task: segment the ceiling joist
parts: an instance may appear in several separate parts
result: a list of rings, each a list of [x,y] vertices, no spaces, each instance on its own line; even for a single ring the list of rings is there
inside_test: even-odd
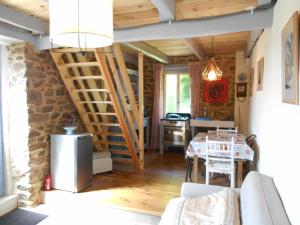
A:
[[[204,60],[205,56],[204,52],[202,50],[199,45],[194,39],[190,38],[185,38],[187,39],[183,39],[184,43],[189,47],[196,57],[200,60]]]
[[[164,63],[169,63],[169,57],[160,51],[144,42],[134,42],[132,43],[123,43],[126,45],[131,48],[135,49],[135,50],[143,52],[144,54],[145,55],[158,61]]]
[[[245,31],[269,28],[272,26],[273,18],[273,7],[266,10],[259,10],[252,13],[248,12],[224,16],[202,19],[195,20],[175,21],[170,24],[167,22],[140,27],[116,30],[114,30],[114,43],[135,42],[149,40],[183,39],[187,38],[211,36],[216,35]],[[42,50],[51,48],[48,36],[40,38],[36,38],[35,44],[37,49]]]
[[[20,12],[17,11],[6,6],[2,4],[0,4],[0,21],[23,29],[34,33],[43,34],[48,34],[49,32],[49,23],[35,18],[24,13]]]
[[[160,19],[160,21],[164,21],[175,20],[176,4],[176,0],[151,0],[152,4],[156,7],[159,13]]]
[[[175,21],[170,24],[167,22],[140,27],[117,30],[114,31],[114,36],[115,42],[131,42],[145,40],[153,40],[176,39],[181,39],[188,38],[209,36],[230,33],[260,29],[272,27],[273,17],[273,8],[269,8],[271,9],[254,11],[253,13],[249,12],[245,12],[236,14],[217,17],[195,20]]]

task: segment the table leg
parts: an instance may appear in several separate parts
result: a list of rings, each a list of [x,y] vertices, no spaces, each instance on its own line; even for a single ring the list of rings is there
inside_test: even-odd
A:
[[[198,181],[198,156],[194,156],[193,161],[193,179],[192,179],[194,183],[197,183]]]
[[[237,183],[238,187],[242,187],[241,186],[243,179],[243,160],[238,160],[238,179]]]

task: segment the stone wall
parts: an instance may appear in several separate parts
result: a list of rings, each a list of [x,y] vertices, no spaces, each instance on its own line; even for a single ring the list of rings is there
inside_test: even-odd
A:
[[[145,112],[149,114],[151,117],[153,105],[154,88],[153,71],[153,65],[156,61],[146,56],[144,58],[144,102]]]
[[[77,121],[78,132],[83,130],[78,114],[66,90],[54,63],[48,51],[36,52],[31,45],[22,43],[12,45],[8,47],[9,55],[9,77],[10,75],[9,89],[11,93],[10,110],[10,124],[12,129],[10,129],[10,147],[12,155],[12,163],[14,175],[15,192],[19,194],[19,202],[21,206],[33,206],[40,202],[40,192],[43,188],[43,180],[49,169],[50,138],[50,134],[63,132],[63,127],[66,120],[71,117]]]
[[[234,118],[234,103],[235,85],[234,81],[235,75],[235,55],[216,55],[215,58],[217,64],[223,72],[223,77],[227,79],[229,83],[229,87],[228,100],[226,103],[208,103],[203,101],[203,92],[204,88],[201,88],[200,112],[203,114],[198,116],[203,116],[204,111],[204,107],[206,107],[208,116],[213,114],[215,119],[222,119],[222,120]],[[145,106],[151,113],[152,111],[154,83],[153,76],[153,64],[155,61],[146,57],[145,56],[144,66],[144,83],[145,89],[144,93],[145,97]],[[188,62],[197,61],[197,58],[194,56],[182,56],[178,57],[170,57],[170,64],[187,64]],[[209,58],[207,58],[203,63],[203,70]],[[201,87],[203,87],[203,82],[201,79]]]

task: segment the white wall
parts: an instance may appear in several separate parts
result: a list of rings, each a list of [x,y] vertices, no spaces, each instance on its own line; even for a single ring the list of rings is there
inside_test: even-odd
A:
[[[300,224],[300,217],[299,208],[300,199],[299,195],[300,185],[299,187],[300,169],[300,106],[290,104],[282,103],[282,86],[281,77],[282,73],[281,56],[281,31],[294,12],[300,9],[300,0],[278,0],[274,11],[273,28],[265,30],[256,45],[251,58],[251,65],[255,70],[254,89],[253,96],[250,100],[249,125],[249,132],[258,135],[257,141],[259,149],[258,170],[261,172],[274,177],[274,180],[284,203],[292,224]],[[256,91],[257,73],[257,63],[261,57],[264,57],[264,68],[263,91]]]

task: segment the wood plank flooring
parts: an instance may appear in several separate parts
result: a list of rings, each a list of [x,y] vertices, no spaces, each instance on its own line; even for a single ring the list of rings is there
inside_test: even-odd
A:
[[[184,182],[186,169],[184,156],[182,152],[174,153],[175,152],[162,155],[155,153],[145,153],[145,169],[143,173],[137,173],[126,171],[115,170],[111,173],[107,173],[94,176],[94,178],[91,186],[84,190],[83,194],[87,194],[93,192],[93,196],[101,202],[101,204],[107,204],[116,206],[127,209],[156,215],[160,215],[164,210],[169,200],[180,195],[180,190],[182,182]]]
[[[166,151],[163,156],[158,153],[145,153],[145,169],[143,173],[138,173],[132,172],[122,164],[122,170],[117,169],[120,167],[115,167],[113,172],[95,175],[93,179],[92,184],[80,193],[74,193],[56,190],[45,192],[43,197],[44,201],[48,207],[52,207],[62,206],[68,208],[74,205],[89,206],[87,207],[97,208],[101,206],[107,206],[160,216],[163,212],[169,200],[180,196],[181,184],[185,181],[186,163],[182,150],[177,152],[173,151]],[[229,186],[229,182],[225,176],[217,176],[211,180],[211,184],[225,185]],[[204,183],[204,178],[200,173],[198,183]]]

